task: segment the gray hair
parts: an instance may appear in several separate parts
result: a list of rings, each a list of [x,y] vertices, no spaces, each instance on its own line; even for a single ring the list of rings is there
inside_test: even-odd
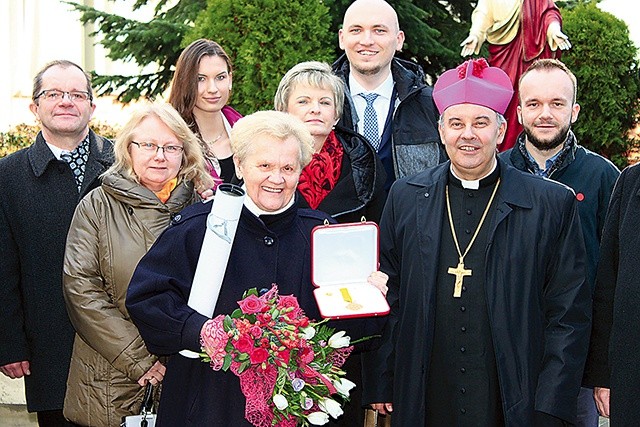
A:
[[[287,105],[292,92],[297,85],[303,84],[320,89],[329,89],[333,94],[336,117],[340,118],[342,114],[345,94],[345,85],[341,78],[333,74],[331,67],[326,63],[315,61],[309,61],[300,63],[291,68],[283,77],[280,82],[274,100],[274,108],[278,111],[287,112]]]
[[[250,151],[253,141],[261,136],[267,135],[283,141],[289,137],[293,137],[299,142],[300,148],[300,169],[304,168],[310,161],[313,153],[313,138],[304,123],[295,117],[283,112],[271,111],[260,111],[244,117],[235,123],[232,129],[230,137],[231,148],[238,163],[242,163],[247,157]]]

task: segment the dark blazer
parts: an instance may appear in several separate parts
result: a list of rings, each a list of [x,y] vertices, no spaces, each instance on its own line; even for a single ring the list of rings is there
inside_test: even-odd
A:
[[[589,338],[591,305],[590,290],[585,278],[585,251],[574,193],[564,185],[525,174],[499,161],[501,182],[496,197],[496,204],[487,217],[488,234],[484,283],[506,426],[533,426],[535,411],[540,411],[573,423]],[[364,403],[394,402],[393,423],[398,426],[425,426],[425,397],[434,331],[436,285],[440,253],[441,233],[449,230],[445,218],[445,192],[450,161],[417,175],[396,181],[391,189],[381,220],[381,270],[390,276],[388,298],[391,311],[380,349],[364,356]]]
[[[395,179],[412,175],[446,160],[447,156],[438,134],[438,113],[432,97],[432,88],[426,84],[424,72],[418,64],[395,57],[390,65],[394,83],[394,91],[397,95],[398,103],[383,132],[380,151],[378,152],[387,173],[387,188]],[[358,117],[349,90],[349,74],[350,66],[347,57],[343,54],[333,65],[333,70],[345,83],[347,87],[342,115],[339,124],[350,129],[357,130]]]
[[[638,233],[638,225],[640,221],[640,166],[631,166],[624,170],[616,183],[605,222],[601,244],[601,255],[597,273],[593,307],[593,328],[588,360],[585,370],[585,381],[588,385],[611,388],[610,402],[611,426],[636,426],[640,417],[640,406],[637,401],[640,388],[640,370],[637,365],[640,352],[640,287],[638,283],[640,275],[640,249]]]
[[[56,159],[39,132],[33,145],[0,160],[0,365],[26,360],[30,362],[31,375],[25,377],[27,404],[29,411],[62,410],[69,363],[73,344],[74,330],[68,318],[62,293],[62,269],[66,237],[77,203],[88,192],[99,185],[99,177],[112,162],[112,143],[90,131],[90,152],[80,195],[70,168],[67,164]]]

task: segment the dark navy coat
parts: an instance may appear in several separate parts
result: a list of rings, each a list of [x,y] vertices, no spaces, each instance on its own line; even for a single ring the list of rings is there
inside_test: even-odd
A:
[[[637,426],[640,419],[640,406],[637,401],[640,390],[640,370],[637,365],[640,352],[640,285],[640,248],[638,232],[638,225],[640,221],[640,166],[631,166],[624,170],[616,183],[607,215],[602,237],[601,254],[597,275],[593,306],[593,327],[589,355],[585,372],[585,381],[588,385],[611,388],[610,402],[611,426]]]
[[[129,287],[126,305],[131,316],[151,352],[160,355],[173,355],[168,362],[159,409],[158,427],[167,426],[241,427],[250,425],[244,418],[245,399],[240,389],[238,378],[231,372],[213,371],[208,364],[196,359],[189,359],[177,354],[182,348],[200,352],[199,336],[202,326],[209,319],[186,305],[205,232],[205,222],[211,205],[200,203],[186,209],[162,235],[138,265]],[[281,214],[257,217],[243,208],[220,293],[213,316],[233,313],[244,291],[250,288],[269,288],[275,282],[283,295],[294,294],[310,319],[321,319],[314,299],[310,273],[310,238],[312,228],[331,218],[322,212],[299,208],[295,205]],[[357,321],[337,321],[339,329],[345,330],[354,338],[379,332],[377,322]],[[364,324],[375,325],[374,329],[363,328]]]
[[[31,375],[25,377],[27,408],[31,411],[62,410],[74,336],[74,330],[68,318],[62,291],[62,268],[67,234],[76,206],[82,197],[100,184],[99,177],[112,162],[112,143],[89,131],[90,151],[80,194],[72,172],[67,163],[57,160],[39,132],[33,145],[0,160],[0,365],[26,360],[30,362]]]
[[[576,195],[583,234],[587,255],[587,263],[588,279],[593,292],[596,270],[599,257],[599,247],[606,214],[611,194],[615,183],[620,173],[616,166],[609,160],[577,144],[575,135],[571,131],[568,137],[570,138],[571,148],[558,168],[548,178],[562,183],[573,189]],[[522,171],[530,172],[530,162],[521,152],[518,147],[525,134],[521,134],[515,146],[499,155],[504,161]]]
[[[485,251],[486,273],[484,280],[488,314],[495,355],[506,426],[532,426],[535,411],[540,411],[571,422],[576,417],[576,405],[589,338],[591,305],[590,290],[585,278],[585,251],[574,193],[566,186],[523,173],[499,160],[501,182],[496,197],[496,206],[487,216],[488,239]],[[394,402],[392,420],[394,426],[425,426],[425,399],[434,329],[436,287],[441,233],[450,230],[444,219],[445,193],[450,161],[413,176],[397,181],[391,189],[381,222],[381,270],[390,275],[388,299],[391,311],[380,350],[365,355],[363,403]]]

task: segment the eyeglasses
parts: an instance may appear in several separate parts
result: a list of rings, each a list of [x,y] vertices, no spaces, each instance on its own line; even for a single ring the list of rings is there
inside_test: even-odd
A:
[[[42,97],[45,101],[54,102],[61,101],[66,94],[70,101],[77,103],[84,102],[88,100],[92,100],[92,97],[90,93],[85,91],[63,91],[55,89],[51,89],[42,91],[33,99],[36,100]]]
[[[160,146],[156,144],[152,143],[144,142],[139,142],[131,141],[131,143],[136,145],[143,151],[150,154],[152,153],[155,154],[161,148],[166,157],[176,157],[180,155],[184,150],[184,146],[172,145],[168,145]]]

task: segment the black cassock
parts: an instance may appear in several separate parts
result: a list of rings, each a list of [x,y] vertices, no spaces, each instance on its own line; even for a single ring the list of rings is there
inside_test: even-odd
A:
[[[472,274],[463,278],[462,295],[458,298],[453,297],[455,278],[447,269],[458,266],[459,258],[450,227],[447,211],[443,212],[443,227],[441,236],[436,295],[434,341],[430,360],[426,398],[427,426],[497,426],[504,425],[495,357],[490,329],[485,288],[485,258],[488,232],[496,204],[494,200],[474,242],[464,258],[464,268],[472,270]],[[463,189],[460,180],[449,174],[449,192],[452,215],[460,250],[464,254],[477,229],[497,182],[499,175],[497,168],[492,174],[480,182],[480,189]]]

